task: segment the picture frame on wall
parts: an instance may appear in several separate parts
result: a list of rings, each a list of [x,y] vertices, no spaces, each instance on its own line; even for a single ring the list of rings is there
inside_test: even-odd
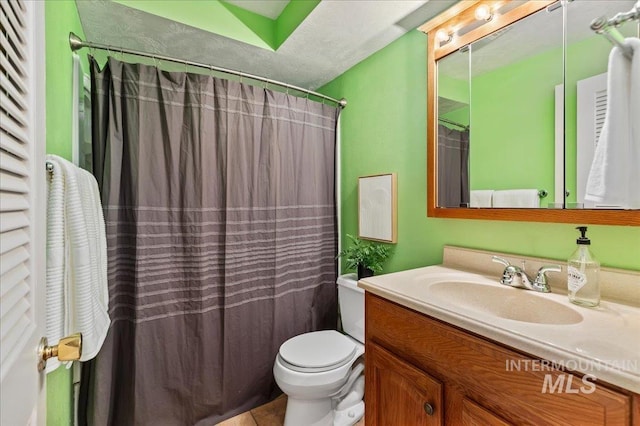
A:
[[[397,243],[397,173],[389,173],[366,176],[362,176],[358,178],[358,227],[360,239],[370,240],[388,243]]]

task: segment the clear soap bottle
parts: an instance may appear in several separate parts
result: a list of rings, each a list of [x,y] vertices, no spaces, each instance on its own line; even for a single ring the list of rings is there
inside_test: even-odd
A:
[[[568,293],[569,299],[572,303],[583,306],[592,307],[598,306],[600,301],[600,289],[599,280],[600,264],[590,251],[590,239],[586,238],[587,226],[581,226],[576,228],[581,232],[581,237],[577,239],[577,249],[568,260]]]

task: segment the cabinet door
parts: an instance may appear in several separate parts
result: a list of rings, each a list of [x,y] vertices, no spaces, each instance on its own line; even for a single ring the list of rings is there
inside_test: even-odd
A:
[[[367,426],[411,425],[420,426],[434,426],[443,424],[443,408],[442,383],[407,362],[400,359],[385,349],[372,342],[367,344],[366,351],[366,374],[367,392],[365,396],[367,413],[365,417]]]
[[[462,405],[462,426],[510,426],[510,424],[480,405],[464,397]]]
[[[590,425],[640,426],[640,399],[634,401],[628,393],[610,389],[604,384],[596,383],[596,388],[589,392],[577,391],[582,384],[579,376],[558,369],[508,368],[514,362],[523,361],[534,363],[536,359],[452,327],[444,323],[395,304],[366,292],[366,324],[367,342],[374,342],[412,361],[414,368],[424,369],[445,383],[445,401],[447,411],[443,413],[448,425],[459,426],[462,422],[462,406],[464,397],[474,401],[481,401],[483,408],[513,424],[585,426]],[[367,382],[367,393],[374,384]],[[393,422],[384,425],[395,426]]]

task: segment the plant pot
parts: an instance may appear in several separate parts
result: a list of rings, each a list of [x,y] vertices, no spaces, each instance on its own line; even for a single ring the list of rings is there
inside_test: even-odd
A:
[[[368,268],[363,265],[359,264],[357,270],[358,280],[363,278],[370,277],[374,275],[374,271]]]

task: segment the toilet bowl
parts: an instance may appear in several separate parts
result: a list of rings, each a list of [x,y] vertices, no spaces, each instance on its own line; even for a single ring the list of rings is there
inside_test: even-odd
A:
[[[355,273],[338,277],[338,292],[343,328],[348,335],[332,330],[328,330],[306,333],[293,337],[282,344],[274,364],[274,376],[277,384],[288,397],[284,426],[323,426],[327,425],[346,426],[355,424],[364,414],[364,405],[362,398],[364,388],[362,375],[364,367],[362,356],[364,352],[364,291],[357,287]]]

